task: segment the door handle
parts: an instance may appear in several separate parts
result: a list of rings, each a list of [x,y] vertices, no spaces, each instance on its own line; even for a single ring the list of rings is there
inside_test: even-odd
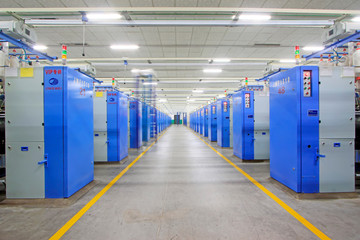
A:
[[[318,162],[319,158],[324,158],[327,156],[325,155],[320,154],[319,149],[320,148],[316,148],[315,159],[316,162],[317,160]]]
[[[38,162],[38,165],[44,164],[45,167],[48,167],[48,156],[46,153],[44,156],[44,160]]]

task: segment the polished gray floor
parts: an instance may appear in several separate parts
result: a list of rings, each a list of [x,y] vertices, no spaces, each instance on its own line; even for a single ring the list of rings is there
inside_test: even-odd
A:
[[[63,239],[277,239],[318,239],[315,235],[254,185],[201,141],[192,131],[182,126],[171,126],[164,135],[110,190],[64,235]],[[299,200],[286,193],[269,179],[268,163],[243,163],[231,154],[231,150],[222,148],[221,152],[238,165],[327,235],[334,239],[360,239],[360,199],[314,200]],[[125,165],[97,165],[95,173],[99,184],[72,206],[57,208],[0,207],[0,239],[47,239],[68,220],[132,160],[134,156]]]

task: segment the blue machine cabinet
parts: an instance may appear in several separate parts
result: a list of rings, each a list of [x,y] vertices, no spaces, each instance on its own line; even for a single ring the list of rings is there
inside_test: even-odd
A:
[[[235,155],[244,160],[252,160],[269,159],[269,99],[268,92],[260,91],[253,91],[241,90],[233,95],[233,132],[234,140],[233,145],[234,155]]]
[[[106,91],[101,87],[97,87],[94,102],[94,158],[95,162],[113,162],[120,161],[128,155],[128,124],[127,126],[128,118],[128,99],[126,95],[117,91]]]
[[[6,104],[7,108],[6,115],[6,140],[8,147],[6,151],[7,183],[7,198],[65,198],[69,197],[93,180],[94,172],[93,162],[94,158],[93,152],[94,148],[93,137],[93,80],[76,70],[66,67],[52,67],[37,67],[32,69],[34,72],[21,77],[20,68],[17,77],[6,77]]]
[[[208,131],[209,133],[208,129],[209,113],[208,105],[207,107],[206,105],[203,109],[204,117],[204,137],[208,137]]]
[[[150,140],[151,123],[150,114],[150,106],[145,103],[143,103],[142,106],[142,141],[146,142]]]
[[[230,100],[228,99],[221,99],[217,101],[217,144],[221,147],[230,147]]]
[[[157,117],[157,111],[155,107],[150,107],[150,118],[151,122],[150,127],[150,137],[152,138],[156,137],[157,133],[157,120],[156,115]]]
[[[140,148],[142,145],[142,104],[139,100],[135,99],[131,99],[129,104],[129,108],[130,132],[130,148]]]
[[[204,133],[204,110],[202,107],[199,111],[199,134],[203,135]]]
[[[353,69],[344,67],[319,68],[318,66],[299,66],[284,72],[278,73],[270,78],[270,176],[296,192],[306,193],[329,192],[354,192],[354,143],[354,106],[353,99],[354,87],[353,83],[354,77]]]
[[[217,104],[215,103],[211,103],[213,104],[208,105],[209,116],[208,127],[208,136],[210,141],[217,141]]]

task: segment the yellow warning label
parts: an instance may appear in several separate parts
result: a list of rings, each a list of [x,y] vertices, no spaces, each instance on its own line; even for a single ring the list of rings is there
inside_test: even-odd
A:
[[[104,95],[103,96],[104,92],[96,92],[95,98],[96,97],[103,97]]]
[[[20,68],[20,77],[33,77],[34,75],[34,69],[32,68]]]

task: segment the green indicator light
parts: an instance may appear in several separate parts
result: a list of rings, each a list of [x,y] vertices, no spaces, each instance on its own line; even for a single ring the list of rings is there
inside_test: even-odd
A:
[[[295,54],[299,54],[299,50],[297,50],[296,49]]]
[[[62,54],[66,55],[68,53],[66,52],[68,51],[64,50],[63,49]]]

